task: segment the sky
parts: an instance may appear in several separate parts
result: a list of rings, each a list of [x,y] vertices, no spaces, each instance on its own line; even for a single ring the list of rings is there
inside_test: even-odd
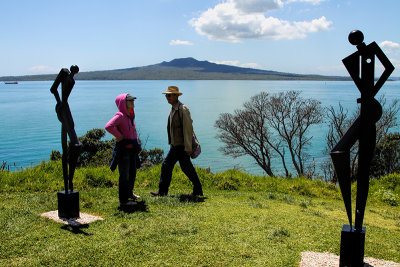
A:
[[[119,69],[151,65],[177,58],[191,57],[216,63],[293,73],[349,76],[341,60],[357,50],[348,41],[349,32],[357,29],[363,32],[366,45],[375,40],[396,68],[392,76],[400,77],[400,0],[210,0],[71,0],[67,1],[41,0],[0,0],[0,76],[58,73],[60,69],[76,64],[80,67],[80,72],[87,71]],[[382,68],[378,64],[377,71]]]

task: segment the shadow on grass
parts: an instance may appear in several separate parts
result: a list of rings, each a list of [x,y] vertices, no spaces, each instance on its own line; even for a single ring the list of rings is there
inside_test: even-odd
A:
[[[79,225],[65,225],[61,227],[61,229],[66,230],[74,234],[82,234],[86,236],[88,236],[93,235],[88,233],[87,233],[81,230],[84,229],[85,229],[89,228],[89,224],[81,224]]]
[[[207,198],[203,196],[198,196],[190,194],[182,194],[180,195],[179,196],[179,201],[182,202],[194,202],[192,203],[204,202]]]
[[[119,211],[122,211],[126,213],[141,212],[148,212],[148,207],[145,202],[146,201],[137,201],[135,205],[120,205],[118,208]]]

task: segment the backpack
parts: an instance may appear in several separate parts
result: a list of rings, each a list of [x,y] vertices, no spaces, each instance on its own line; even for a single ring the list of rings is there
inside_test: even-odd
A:
[[[193,159],[197,158],[200,155],[201,151],[201,146],[193,130],[192,143],[192,153],[190,157]],[[179,112],[181,104],[180,106],[179,104],[178,111],[178,117],[179,117],[182,128],[182,132],[183,131],[183,122]],[[184,136],[184,134],[182,133],[183,138]]]

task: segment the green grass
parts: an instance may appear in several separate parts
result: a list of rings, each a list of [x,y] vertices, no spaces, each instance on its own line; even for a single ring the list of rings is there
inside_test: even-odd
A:
[[[148,210],[129,213],[118,211],[117,175],[106,168],[86,168],[77,170],[75,180],[76,189],[80,191],[80,211],[100,216],[105,220],[91,223],[87,229],[67,227],[40,216],[42,213],[57,209],[56,191],[63,189],[59,163],[44,163],[39,166],[16,173],[0,172],[0,266],[59,266],[63,265],[76,266],[134,266],[297,266],[302,251],[311,251],[339,253],[341,226],[347,223],[346,215],[339,191],[336,186],[303,178],[287,179],[252,176],[235,170],[214,174],[204,169],[196,169],[204,185],[206,200],[198,202],[181,201],[179,195],[190,192],[190,183],[179,168],[175,168],[169,197],[151,197],[148,192],[157,188],[160,166],[142,170],[138,174],[135,192],[142,196]],[[366,235],[365,256],[400,262],[400,207],[396,200],[399,196],[399,175],[371,182],[371,186],[364,223],[367,229]],[[382,191],[394,196],[392,200],[387,201]]]

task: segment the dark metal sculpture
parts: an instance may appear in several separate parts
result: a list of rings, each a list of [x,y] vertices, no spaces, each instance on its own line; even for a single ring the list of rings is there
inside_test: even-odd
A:
[[[350,225],[343,227],[341,245],[340,266],[362,266],[364,253],[365,227],[362,227],[369,187],[369,180],[370,164],[373,157],[376,141],[376,122],[382,117],[382,108],[379,102],[374,98],[382,86],[387,80],[395,68],[376,43],[374,42],[368,45],[363,42],[364,37],[361,31],[356,30],[349,34],[349,42],[357,47],[358,51],[343,59],[342,61],[361,94],[361,98],[357,99],[357,103],[361,103],[360,115],[351,126],[345,134],[331,151],[331,157],[338,179],[348,218]],[[357,140],[359,143],[359,154],[357,174],[356,173],[357,186],[355,224],[353,228],[352,221],[351,194],[350,165],[350,150]],[[379,60],[385,69],[382,74],[375,83],[375,57]]]
[[[56,111],[58,119],[62,123],[61,130],[62,156],[62,163],[65,192],[58,192],[59,216],[60,217],[68,218],[79,217],[79,203],[78,201],[79,197],[78,192],[73,190],[73,178],[80,150],[81,144],[74,129],[74,123],[68,102],[68,98],[75,84],[74,75],[79,72],[78,66],[74,65],[69,70],[65,68],[61,69],[50,90],[54,95],[57,102],[56,107]],[[61,99],[58,92],[58,88],[61,82],[62,86],[62,94]],[[70,142],[69,147],[67,143],[67,135],[69,136]]]

